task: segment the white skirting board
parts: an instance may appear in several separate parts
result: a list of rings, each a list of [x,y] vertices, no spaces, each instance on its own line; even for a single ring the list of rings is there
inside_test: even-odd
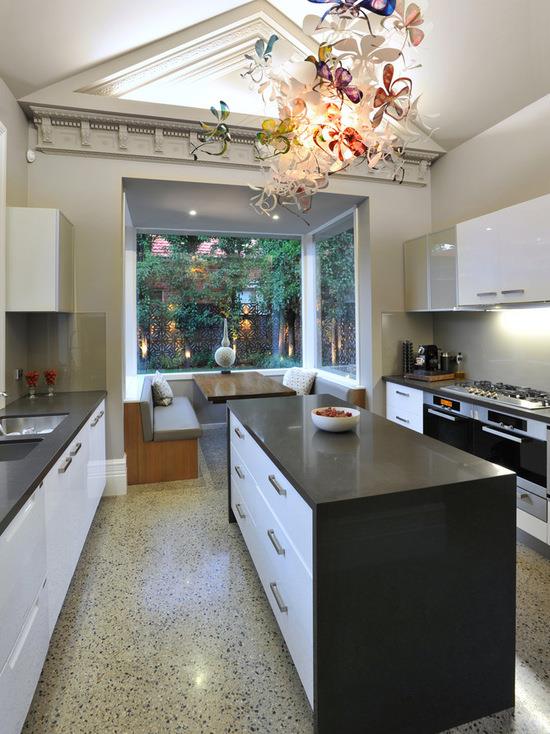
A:
[[[126,455],[122,459],[108,460],[106,463],[106,486],[103,495],[105,497],[127,495],[127,476]]]

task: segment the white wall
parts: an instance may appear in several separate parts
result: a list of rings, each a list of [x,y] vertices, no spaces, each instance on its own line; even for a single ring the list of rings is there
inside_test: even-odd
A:
[[[107,316],[107,388],[109,392],[108,407],[108,455],[111,460],[123,457],[124,289],[123,254],[124,250],[122,177],[147,178],[241,185],[261,182],[261,172],[221,165],[195,164],[179,165],[115,159],[38,153],[36,162],[29,168],[29,206],[59,207],[75,226],[76,265],[76,282],[79,311],[105,312]],[[382,352],[381,333],[382,311],[403,310],[403,284],[402,241],[409,237],[428,230],[430,219],[430,196],[428,188],[403,186],[381,182],[367,182],[341,176],[332,178],[330,192],[370,196],[370,235],[364,232],[372,276],[372,338],[367,346],[372,356],[372,372],[365,381],[371,395],[375,388],[380,393],[380,378],[382,374]],[[380,396],[373,406],[383,412],[383,400]],[[369,291],[371,283],[365,282],[360,287]]]
[[[27,202],[27,170],[26,153],[28,146],[28,122],[16,100],[2,79],[0,79],[0,121],[6,126],[8,133],[7,143],[8,147],[7,164],[7,204],[13,206],[25,206]]]
[[[434,164],[432,171],[432,225],[434,232],[459,222],[546,194],[550,192],[550,94],[502,122],[456,148]]]

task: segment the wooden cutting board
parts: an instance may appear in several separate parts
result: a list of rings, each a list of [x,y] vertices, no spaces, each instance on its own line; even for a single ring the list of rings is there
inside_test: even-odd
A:
[[[433,382],[453,380],[455,379],[455,373],[448,373],[440,371],[431,371],[419,370],[412,373],[404,374],[405,379],[427,382]]]

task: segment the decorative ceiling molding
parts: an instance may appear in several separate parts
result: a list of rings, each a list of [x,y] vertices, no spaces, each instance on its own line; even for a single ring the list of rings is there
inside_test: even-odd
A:
[[[174,120],[154,119],[143,117],[93,113],[68,109],[31,106],[32,119],[36,129],[36,150],[44,153],[130,159],[182,164],[194,164],[191,149],[201,141],[201,128],[196,122]],[[232,135],[234,144],[224,157],[213,159],[205,153],[199,153],[198,165],[209,164],[253,168],[261,166],[254,154],[255,132],[246,128],[233,128]],[[418,149],[407,150],[404,161],[404,184],[426,186],[430,181],[430,165],[439,157],[440,153]],[[386,171],[372,171],[365,163],[337,176],[346,178],[391,181],[391,175]]]
[[[133,67],[90,86],[78,89],[78,92],[103,96],[120,97],[159,80],[168,82],[220,76],[243,67],[244,54],[252,52],[257,38],[269,38],[273,29],[264,17],[254,17],[244,21],[241,25],[229,29],[225,28],[214,35],[208,34],[171,51],[148,60],[137,68]],[[298,50],[297,40],[287,36],[287,40]]]

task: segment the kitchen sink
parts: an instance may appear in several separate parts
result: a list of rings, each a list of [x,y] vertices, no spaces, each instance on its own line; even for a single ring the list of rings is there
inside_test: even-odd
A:
[[[25,458],[35,448],[39,445],[42,439],[40,438],[32,438],[24,440],[0,440],[0,462],[17,461]]]
[[[67,414],[59,414],[57,415],[29,416],[24,416],[8,417],[0,419],[0,437],[5,436],[24,434],[22,435],[46,434],[51,432],[60,425],[60,424],[67,416]]]

